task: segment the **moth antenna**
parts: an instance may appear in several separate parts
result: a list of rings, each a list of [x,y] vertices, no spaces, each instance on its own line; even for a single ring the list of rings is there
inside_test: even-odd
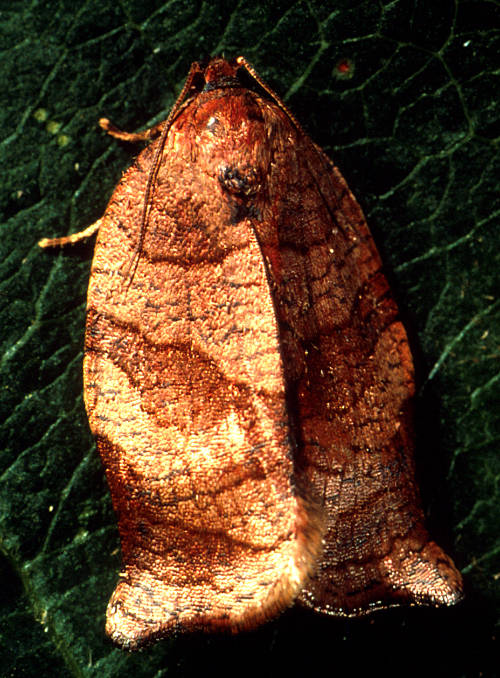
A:
[[[148,178],[144,195],[144,200],[141,217],[141,224],[140,228],[139,239],[131,257],[129,265],[125,273],[125,277],[129,279],[127,285],[127,289],[130,287],[137,268],[139,256],[144,242],[153,191],[154,184],[161,164],[160,160],[163,152],[168,133],[174,119],[182,105],[187,94],[191,88],[195,76],[199,73],[203,73],[204,70],[199,62],[194,62],[191,66],[186,82],[167,119],[163,127]]]
[[[253,66],[249,63],[245,57],[239,56],[235,60],[239,67],[244,67],[247,71],[254,79],[270,96],[289,118],[298,131],[307,136],[304,129],[289,108],[283,101],[274,91],[262,78],[256,71]]]

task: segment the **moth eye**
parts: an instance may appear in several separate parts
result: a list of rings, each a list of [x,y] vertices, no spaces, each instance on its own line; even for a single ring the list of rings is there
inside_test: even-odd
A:
[[[206,129],[213,134],[216,134],[220,129],[221,125],[220,121],[217,117],[213,116],[211,116],[208,120],[206,125]]]

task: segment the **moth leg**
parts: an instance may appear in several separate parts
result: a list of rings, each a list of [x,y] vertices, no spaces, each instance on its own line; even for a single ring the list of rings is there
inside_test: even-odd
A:
[[[84,230],[66,237],[54,238],[53,239],[45,238],[39,241],[38,244],[41,248],[58,247],[62,247],[71,244],[75,244],[84,241],[96,233],[101,226],[102,218],[92,224]]]
[[[165,124],[164,120],[149,129],[139,133],[130,133],[123,131],[118,128],[106,118],[101,118],[99,121],[100,126],[109,134],[114,137],[128,142],[135,143],[141,141],[146,141],[158,137],[161,133]]]

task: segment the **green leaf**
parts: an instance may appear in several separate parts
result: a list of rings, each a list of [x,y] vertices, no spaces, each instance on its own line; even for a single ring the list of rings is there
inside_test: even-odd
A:
[[[310,675],[433,676],[497,675],[499,648],[493,632],[500,619],[500,326],[499,313],[500,227],[499,93],[500,6],[493,0],[438,2],[434,0],[269,2],[89,0],[23,2],[1,4],[0,132],[1,290],[1,365],[0,546],[1,550],[0,667],[5,676],[153,677],[205,675],[209,666],[222,675]],[[136,132],[166,117],[185,79],[192,60],[223,51],[227,57],[243,54],[289,105],[315,141],[335,160],[365,211],[411,337],[420,388],[418,402],[419,439],[417,463],[423,501],[432,535],[453,557],[465,575],[467,600],[451,610],[398,609],[353,622],[333,620],[295,609],[253,633],[233,637],[195,635],[173,638],[134,656],[111,646],[104,636],[105,609],[120,567],[119,541],[107,487],[86,420],[82,396],[82,357],[85,297],[93,243],[56,252],[42,251],[36,241],[81,230],[101,216],[120,175],[139,151],[106,136],[97,123],[106,116],[121,128]]]

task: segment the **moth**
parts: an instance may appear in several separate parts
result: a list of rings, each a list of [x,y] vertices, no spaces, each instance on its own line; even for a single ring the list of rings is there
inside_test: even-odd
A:
[[[296,602],[333,616],[357,616],[401,603],[454,604],[462,595],[462,580],[452,561],[427,535],[414,476],[412,415],[413,369],[407,338],[361,209],[334,164],[307,136],[296,119],[242,56],[231,61],[217,57],[193,64],[183,91],[165,123],[137,136],[121,132],[104,119],[101,123],[114,137],[135,141],[155,138],[121,179],[101,220],[81,234],[40,243],[44,246],[74,242],[99,229],[88,293],[84,370],[85,405],[106,473],[121,537],[124,568],[107,610],[107,634],[120,646],[134,650],[175,631],[252,629]]]

